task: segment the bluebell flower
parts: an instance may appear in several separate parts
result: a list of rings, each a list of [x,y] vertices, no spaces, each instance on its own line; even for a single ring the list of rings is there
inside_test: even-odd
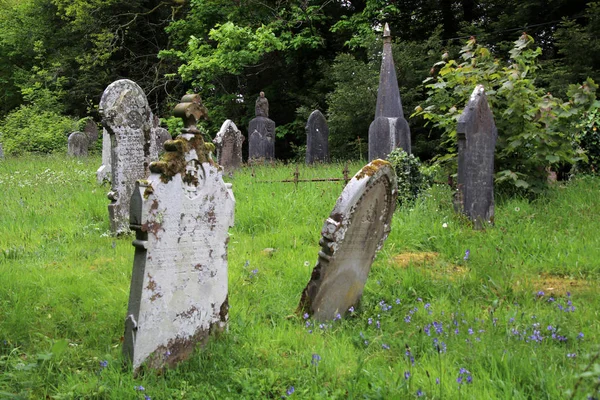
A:
[[[303,315],[303,319],[305,319],[305,320],[309,318],[309,314],[308,313],[304,313]]]
[[[439,385],[440,383],[440,378],[438,378],[440,377],[436,378],[435,382],[437,382],[435,383]]]
[[[409,379],[411,375],[409,371],[405,371],[404,374],[404,379],[407,380]]]
[[[542,291],[538,291],[537,294],[538,297],[542,297],[546,294]]]
[[[420,390],[422,389],[418,389],[416,393],[417,398],[418,397],[421,397],[425,394]]]
[[[579,339],[583,339],[584,337],[584,336],[583,332],[580,332],[577,337]]]
[[[410,323],[411,321],[411,317],[410,315],[406,315],[404,319],[404,320],[406,323]]]
[[[400,304],[401,302],[401,301],[398,297],[395,301],[396,304]]]
[[[144,400],[151,400],[151,397],[147,395],[144,395]]]
[[[105,361],[100,361],[100,367],[104,368],[108,366],[108,361],[104,360]]]
[[[145,389],[144,387],[140,385],[141,386],[136,386],[133,388],[137,391],[144,391]]]
[[[470,254],[470,250],[468,248],[465,252],[465,256],[463,258],[466,262],[469,258]]]
[[[347,310],[351,313],[353,313],[355,310],[353,306],[352,306]]]
[[[368,318],[368,325],[371,325],[373,322],[372,318]]]
[[[290,386],[286,392],[287,396],[288,396],[292,395],[295,391],[295,390],[294,386]]]
[[[385,350],[389,350],[390,348],[390,346],[384,343],[383,345],[382,343],[382,348]]]
[[[318,366],[319,363],[321,359],[321,357],[317,354],[316,353],[312,355],[312,359],[311,364],[317,366]]]
[[[568,353],[567,356],[569,358],[574,358],[576,357],[576,353]]]
[[[340,320],[341,318],[341,317],[340,313],[337,313],[334,318],[333,320],[336,321],[336,320]]]

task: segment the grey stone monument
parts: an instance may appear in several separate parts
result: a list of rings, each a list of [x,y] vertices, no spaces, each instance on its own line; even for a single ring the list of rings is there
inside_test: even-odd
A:
[[[72,132],[68,137],[68,150],[67,154],[74,157],[83,157],[88,155],[89,140],[87,135],[82,132]]]
[[[478,85],[474,90],[465,109],[459,118],[457,128],[458,150],[458,183],[457,202],[461,211],[473,221],[475,229],[482,229],[486,223],[494,223],[494,160],[497,131],[492,113],[490,109],[483,85]]]
[[[391,151],[398,147],[402,147],[409,155],[411,152],[411,147],[410,128],[404,116],[392,54],[391,35],[387,22],[384,27],[383,52],[375,114],[375,118],[369,128],[368,138],[369,154],[369,160],[373,160],[379,158],[385,159]]]
[[[96,124],[93,120],[94,119],[89,118],[86,123],[86,124],[84,128],[84,133],[86,134],[88,141],[88,150],[93,148],[93,147],[98,139],[99,134],[98,130],[98,126]]]
[[[131,200],[131,229],[136,231],[134,263],[128,309],[125,324],[123,352],[132,362],[135,374],[143,364],[148,368],[160,368],[174,365],[190,356],[198,344],[205,344],[210,333],[224,330],[228,319],[228,273],[227,256],[228,228],[233,225],[235,200],[230,185],[223,182],[221,168],[209,157],[214,148],[213,143],[205,143],[196,123],[204,111],[194,95],[186,95],[175,109],[175,115],[184,119],[185,125],[177,139],[165,142],[166,154],[150,166],[152,173],[147,179],[138,181]]]
[[[330,161],[328,142],[329,130],[326,119],[319,110],[314,110],[309,117],[305,129],[307,137],[306,160],[306,164],[311,164],[317,162],[321,162],[326,163]]]
[[[332,212],[323,225],[317,264],[314,268],[309,282],[302,294],[299,306],[299,312],[312,314],[316,320],[325,321],[335,318],[338,313],[343,316],[351,306],[356,306],[361,297],[371,266],[377,252],[382,246],[389,233],[397,196],[397,183],[394,169],[388,162],[381,160],[374,160],[359,171],[345,187]]]
[[[150,174],[149,163],[158,159],[158,153],[156,143],[151,134],[153,117],[146,97],[143,91],[135,82],[124,79],[113,82],[107,87],[103,94],[99,104],[103,125],[110,137],[111,145],[110,161],[111,167],[111,191],[107,194],[112,203],[108,206],[111,228],[112,232],[118,234],[127,232],[129,228],[129,204],[136,180],[145,178]]]
[[[0,143],[0,159],[4,159],[4,154],[3,150],[2,143]]]
[[[111,183],[111,141],[110,136],[105,128],[103,128],[102,139],[102,163],[96,172],[96,175],[98,184],[101,184],[106,181]]]
[[[224,169],[227,173],[231,173],[242,166],[242,146],[244,139],[244,137],[233,121],[227,119],[222,125],[220,130],[213,141],[216,147],[216,153],[218,162]]]
[[[152,135],[154,138],[159,154],[164,153],[164,144],[167,140],[171,140],[172,137],[168,130],[160,126],[160,119],[156,116],[154,116],[153,121]]]
[[[256,99],[255,112],[256,117],[250,121],[248,130],[249,136],[249,160],[255,160],[259,159],[266,160],[270,160],[274,159],[274,153],[275,131],[276,127],[275,122],[268,118],[269,114],[269,107],[267,98],[265,96],[264,92],[260,92],[260,96]]]

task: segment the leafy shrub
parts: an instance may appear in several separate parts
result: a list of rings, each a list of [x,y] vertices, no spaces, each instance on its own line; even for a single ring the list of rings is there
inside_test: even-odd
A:
[[[0,140],[3,144],[4,150],[7,154],[16,155],[33,152],[40,153],[51,153],[57,151],[65,151],[67,146],[67,138],[69,133],[77,130],[77,121],[52,111],[45,111],[40,108],[33,105],[24,105],[10,113],[6,117],[0,124]]]
[[[434,173],[432,169],[422,166],[420,160],[412,154],[408,154],[401,148],[396,148],[388,155],[387,160],[393,167],[396,173],[398,188],[398,204],[401,205],[411,204],[416,200],[420,193],[430,188],[433,183]]]
[[[576,168],[580,171],[590,173],[600,174],[600,102],[596,101],[595,107],[589,112],[585,116],[577,125],[580,130],[576,137],[577,143],[587,156],[589,162],[585,163],[579,163]]]
[[[444,143],[447,152],[439,160],[448,160],[456,156],[456,130],[457,120],[476,85],[482,84],[486,91],[499,133],[496,149],[496,182],[506,184],[514,190],[524,190],[534,193],[539,192],[547,185],[547,169],[563,165],[571,165],[586,158],[574,145],[575,137],[575,122],[594,100],[597,86],[590,78],[581,86],[571,85],[568,92],[569,102],[563,102],[535,85],[535,76],[539,66],[538,58],[541,53],[541,48],[533,48],[533,38],[523,33],[510,52],[510,62],[503,62],[493,56],[489,49],[478,44],[472,37],[461,50],[462,61],[444,59],[433,66],[438,76],[425,80],[428,98],[424,107],[418,106],[415,115],[420,115],[443,130]]]

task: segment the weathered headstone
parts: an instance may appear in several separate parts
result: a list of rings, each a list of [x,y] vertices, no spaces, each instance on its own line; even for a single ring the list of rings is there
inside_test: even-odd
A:
[[[89,118],[86,123],[86,124],[84,128],[84,133],[86,134],[88,141],[88,149],[91,149],[95,144],[98,139],[99,133],[97,124],[92,120],[94,119]]]
[[[203,114],[201,105],[194,100],[200,96],[186,95],[175,109],[175,115],[184,118],[185,126],[178,138],[165,142],[166,153],[159,161],[151,164],[151,174],[148,179],[138,181],[131,202],[131,229],[136,231],[134,263],[125,329],[123,352],[132,361],[134,372],[138,372],[142,365],[152,368],[174,365],[190,356],[197,344],[204,344],[211,332],[224,329],[228,319],[228,288],[227,255],[228,229],[233,223],[235,201],[230,185],[223,182],[221,169],[209,156],[215,145],[205,143],[195,121]]]
[[[274,159],[274,153],[275,131],[276,127],[275,122],[268,118],[269,109],[268,102],[263,92],[260,92],[260,96],[256,99],[255,112],[256,117],[250,121],[248,130],[249,136],[249,160],[255,160],[259,159],[266,160],[270,160]]]
[[[397,183],[394,170],[388,162],[381,160],[374,160],[359,171],[345,187],[332,212],[322,227],[322,237],[319,243],[322,247],[310,280],[302,294],[298,310],[313,315],[316,320],[323,321],[334,319],[338,314],[343,315],[360,300],[376,252],[380,249],[388,235],[397,197]]]
[[[411,152],[411,146],[410,129],[404,116],[392,54],[391,35],[387,22],[384,27],[383,52],[375,115],[375,119],[371,124],[369,128],[369,160],[380,158],[385,159],[391,151],[398,147],[402,147],[409,155]]]
[[[156,143],[156,146],[160,156],[160,154],[164,153],[164,143],[168,140],[172,139],[171,135],[168,130],[160,126],[160,120],[157,116],[153,116],[153,120],[152,135]]]
[[[328,142],[329,130],[326,119],[319,110],[315,110],[310,114],[305,128],[307,137],[306,160],[306,164],[311,164],[317,162],[323,162],[325,163],[330,161]]]
[[[96,175],[98,184],[102,184],[104,181],[111,182],[111,141],[110,136],[105,128],[103,128],[102,139],[102,164],[96,172]]]
[[[88,150],[89,142],[88,138],[86,134],[82,132],[72,132],[68,137],[68,155],[75,157],[83,157],[88,155]]]
[[[111,144],[110,162],[111,166],[111,189],[108,196],[112,203],[108,206],[111,228],[112,232],[119,234],[128,231],[129,223],[129,204],[136,180],[145,178],[150,174],[149,163],[158,159],[156,144],[151,135],[152,121],[153,116],[146,97],[143,91],[135,82],[124,79],[113,82],[107,87],[103,94],[99,105],[104,127],[110,136]]]
[[[486,223],[494,223],[494,156],[497,137],[497,129],[482,85],[478,85],[474,90],[465,109],[459,118],[457,128],[458,150],[458,203],[461,210],[473,221],[475,229],[482,229]]]
[[[226,172],[230,173],[242,166],[242,146],[244,139],[244,137],[233,121],[227,119],[222,125],[220,130],[213,141],[216,147],[216,152],[218,163],[223,167]]]

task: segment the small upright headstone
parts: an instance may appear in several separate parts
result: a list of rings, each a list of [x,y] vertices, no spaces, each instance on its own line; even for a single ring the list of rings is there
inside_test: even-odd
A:
[[[159,153],[160,154],[164,153],[164,144],[167,140],[171,140],[172,137],[168,130],[160,126],[160,119],[156,116],[154,116],[153,121],[152,135],[156,143],[156,146]]]
[[[111,189],[108,196],[112,203],[108,206],[111,228],[112,232],[118,234],[128,231],[129,223],[129,204],[136,180],[145,178],[150,174],[149,163],[158,159],[156,144],[151,133],[153,116],[144,92],[135,82],[125,79],[114,82],[105,89],[99,104],[103,125],[110,136],[111,146],[110,162],[111,166]]]
[[[393,168],[388,162],[381,160],[374,160],[359,171],[345,187],[332,212],[322,227],[321,250],[318,255],[318,260],[308,284],[302,294],[298,310],[313,315],[316,320],[322,321],[333,320],[339,313],[342,317],[349,308],[356,305],[360,299],[373,261],[377,252],[382,246],[390,231],[391,220],[396,206],[397,190],[396,176]]]
[[[326,163],[330,161],[328,142],[329,130],[326,119],[319,110],[315,110],[310,114],[305,128],[307,137],[306,160],[306,164],[311,164],[317,162],[321,162]]]
[[[175,115],[185,120],[185,127],[177,138],[165,143],[166,153],[160,161],[150,164],[151,174],[148,179],[138,181],[131,202],[131,228],[136,231],[134,263],[124,337],[123,352],[132,362],[135,374],[143,364],[150,369],[172,366],[190,356],[197,345],[206,343],[211,332],[224,330],[228,319],[228,283],[227,258],[228,228],[233,225],[235,200],[230,185],[223,182],[221,169],[209,156],[215,145],[204,142],[201,132],[197,129],[196,122],[204,113],[198,95],[186,95],[175,109]]]
[[[242,166],[242,146],[244,139],[244,137],[233,121],[227,119],[222,125],[220,130],[213,141],[216,147],[216,152],[218,163],[223,167],[226,172],[230,173]]]
[[[94,121],[93,119],[89,118],[86,123],[86,124],[84,128],[84,133],[86,134],[88,141],[88,149],[92,149],[98,139],[99,134],[97,125]]]
[[[391,36],[388,24],[386,23],[384,29],[383,52],[375,115],[375,119],[371,124],[369,128],[369,160],[380,158],[385,159],[391,151],[398,147],[402,147],[409,155],[411,152],[411,146],[410,129],[404,116],[392,54]]]
[[[276,127],[275,122],[268,118],[269,114],[269,107],[267,98],[265,96],[264,92],[260,92],[260,94],[256,101],[255,108],[255,113],[256,117],[250,121],[248,130],[249,136],[249,160],[257,159],[270,160],[274,159],[274,153],[275,131]]]
[[[89,140],[86,134],[82,132],[72,132],[68,137],[68,155],[75,157],[83,157],[88,155]]]
[[[459,118],[457,128],[458,150],[458,202],[460,210],[473,221],[475,229],[482,229],[486,223],[494,223],[494,159],[497,131],[492,113],[490,109],[483,85],[478,85],[474,90],[465,109]]]

